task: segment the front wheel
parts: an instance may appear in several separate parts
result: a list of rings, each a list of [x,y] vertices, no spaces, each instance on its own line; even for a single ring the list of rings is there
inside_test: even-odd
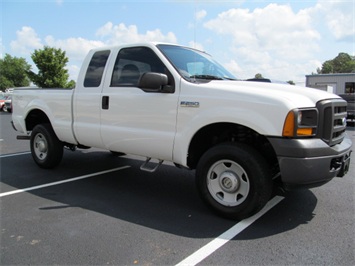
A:
[[[243,219],[255,213],[265,206],[271,195],[272,191],[272,180],[269,172],[269,168],[265,160],[256,150],[246,144],[224,143],[211,148],[202,157],[197,165],[196,174],[196,182],[199,193],[205,203],[216,213],[227,218],[236,219]]]
[[[40,124],[35,126],[31,134],[30,147],[31,145],[31,153],[34,160],[39,167],[48,169],[53,168],[58,165],[61,161],[63,156],[63,144],[57,137],[50,124]]]

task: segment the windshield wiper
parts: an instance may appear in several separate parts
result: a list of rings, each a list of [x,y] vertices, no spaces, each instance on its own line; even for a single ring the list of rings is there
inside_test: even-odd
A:
[[[192,78],[199,79],[214,80],[223,80],[223,78],[217,76],[209,75],[193,75],[189,77]]]

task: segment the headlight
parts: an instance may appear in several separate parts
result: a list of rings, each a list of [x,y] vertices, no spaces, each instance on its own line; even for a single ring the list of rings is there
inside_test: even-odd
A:
[[[296,109],[292,110],[287,114],[284,125],[283,132],[283,137],[307,137],[316,135],[317,131],[318,119],[318,110],[314,108],[308,109]]]

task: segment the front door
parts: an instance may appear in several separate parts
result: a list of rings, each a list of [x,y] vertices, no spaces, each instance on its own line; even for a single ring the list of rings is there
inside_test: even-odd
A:
[[[167,93],[145,92],[141,89],[137,87],[139,78],[144,72],[156,72],[168,74],[170,85],[176,86],[172,76],[158,57],[150,48],[144,47],[122,48],[118,54],[113,67],[111,81],[108,77],[106,81],[110,80],[109,84],[105,84],[102,93],[101,128],[101,134],[104,145],[108,150],[149,157],[166,160],[171,160],[176,127],[176,120],[178,97],[178,92],[172,93]]]

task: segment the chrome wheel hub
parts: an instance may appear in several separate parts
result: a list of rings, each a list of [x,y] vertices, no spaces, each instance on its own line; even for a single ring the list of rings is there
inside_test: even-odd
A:
[[[226,171],[228,172],[224,172],[219,179],[221,188],[225,191],[229,193],[232,193],[238,190],[240,183],[239,179],[234,173],[230,172]]]
[[[250,182],[247,173],[242,166],[235,162],[230,160],[220,160],[211,166],[208,172],[207,177],[207,186],[210,193],[213,198],[219,203],[225,206],[236,206],[244,202],[248,195],[250,191]]]
[[[47,141],[44,136],[45,135],[39,134],[38,133],[35,137],[33,146],[35,154],[38,159],[43,160],[47,157],[48,149],[48,145]]]

